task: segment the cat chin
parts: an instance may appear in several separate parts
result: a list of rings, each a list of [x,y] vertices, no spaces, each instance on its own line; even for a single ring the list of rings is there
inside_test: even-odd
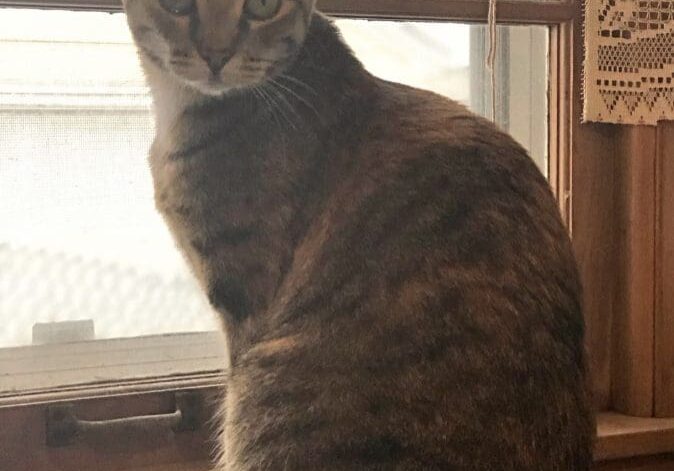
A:
[[[189,82],[188,86],[200,94],[211,97],[223,97],[232,94],[240,93],[253,88],[259,84],[255,83],[245,83],[233,85],[226,85],[222,84],[214,85],[208,83],[198,82]]]
[[[253,82],[249,83],[239,83],[229,84],[222,82],[215,82],[200,80],[186,80],[182,79],[183,84],[196,91],[196,92],[206,96],[217,97],[222,97],[234,92],[240,92],[253,87],[258,84]]]
[[[196,84],[190,84],[196,91],[204,95],[214,97],[221,97],[226,95],[233,91],[236,87],[215,87],[204,84],[198,83]]]
[[[226,95],[238,87],[235,86],[227,85],[223,83],[212,83],[207,81],[195,80],[188,80],[180,77],[178,81],[182,82],[182,85],[202,95],[214,97],[220,97]]]
[[[185,86],[200,94],[212,97],[222,97],[233,92],[240,92],[254,87],[266,80],[267,76],[253,78],[249,77],[244,78],[224,77],[215,78],[206,76],[203,74],[192,74],[188,76],[175,70],[171,70],[173,77],[180,85]]]

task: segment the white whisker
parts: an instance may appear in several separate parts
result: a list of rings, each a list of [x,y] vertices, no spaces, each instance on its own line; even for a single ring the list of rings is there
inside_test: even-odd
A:
[[[302,121],[301,117],[297,111],[292,105],[283,92],[283,89],[277,87],[279,84],[272,80],[266,83],[268,83],[272,88],[276,92],[275,97],[281,100],[282,103],[286,105],[286,107],[294,116],[298,122]],[[292,125],[294,129],[297,129],[296,126]]]
[[[304,82],[296,78],[289,75],[283,74],[279,74],[278,78],[290,81],[300,86],[317,96],[319,96],[319,94],[315,89]]]
[[[314,112],[319,119],[323,119],[321,115],[318,111],[313,104],[312,104],[306,99],[300,95],[294,90],[282,84],[275,80],[271,79],[269,82],[274,85],[291,94],[300,101],[311,110]]]
[[[284,111],[281,103],[277,100],[275,95],[271,91],[265,89],[264,85],[260,85],[262,86],[257,87],[260,93],[262,93],[266,98],[272,112],[272,115],[274,110],[278,111],[278,113],[286,122],[289,126],[296,130],[296,126]],[[280,121],[278,125],[282,128]]]

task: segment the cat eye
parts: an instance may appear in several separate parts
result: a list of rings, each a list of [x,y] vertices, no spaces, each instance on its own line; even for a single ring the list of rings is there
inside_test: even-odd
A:
[[[172,14],[180,16],[186,15],[192,12],[195,6],[195,0],[159,0],[160,5],[167,11]]]
[[[245,11],[252,19],[259,20],[266,20],[275,16],[278,12],[282,0],[247,0],[245,7]]]

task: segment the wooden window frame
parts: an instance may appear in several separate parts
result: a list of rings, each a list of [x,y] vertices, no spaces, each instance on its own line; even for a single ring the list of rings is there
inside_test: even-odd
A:
[[[603,411],[616,410],[633,415],[674,415],[674,400],[657,400],[657,396],[674,399],[674,380],[663,366],[674,357],[674,347],[655,334],[656,327],[667,333],[674,330],[673,314],[664,307],[674,306],[674,285],[666,275],[674,273],[674,245],[666,235],[674,232],[674,176],[674,166],[663,157],[674,152],[666,135],[674,139],[674,127],[630,128],[601,124],[581,124],[582,1],[538,2],[499,0],[496,12],[499,23],[548,25],[550,34],[549,139],[549,179],[560,206],[561,214],[571,233],[585,290],[584,301],[587,324],[587,339],[597,407]],[[29,397],[0,398],[0,422],[9,426],[0,427],[0,450],[12,450],[44,439],[44,426],[29,430],[21,424],[42,423],[47,404],[76,399],[84,412],[127,415],[141,409],[143,414],[171,411],[176,390],[197,390],[212,397],[222,389],[222,376],[210,370],[178,377],[158,377],[115,384],[106,383],[55,391],[42,391]],[[638,456],[659,454],[674,463],[674,422],[668,419],[639,419],[614,413],[599,414],[596,459],[599,469],[611,469],[611,460],[633,457],[637,460],[621,469],[656,469]],[[318,0],[319,9],[334,16],[385,19],[485,22],[488,8],[487,0]],[[156,445],[149,453],[140,449],[123,458],[126,470],[166,470],[181,463],[192,463],[190,469],[205,469],[208,458],[207,439],[202,433],[198,438],[182,437],[170,445]],[[120,11],[120,0],[20,1],[0,0],[0,7],[62,8],[79,10]],[[55,469],[76,469],[81,456],[67,450],[37,450],[37,458],[12,463],[5,469],[47,469],[42,463],[55,463]],[[101,462],[98,471],[117,469]],[[646,235],[639,232],[642,223],[650,229]]]

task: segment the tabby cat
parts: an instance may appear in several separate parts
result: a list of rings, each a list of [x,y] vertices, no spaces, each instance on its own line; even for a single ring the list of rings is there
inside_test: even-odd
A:
[[[327,18],[314,10],[314,0],[124,0],[126,13],[154,99],[157,134],[150,153],[156,204],[222,323],[228,339],[230,364],[222,424],[220,470],[517,470],[562,471],[590,469],[593,422],[587,390],[579,280],[568,237],[545,179],[521,147],[489,123],[454,102],[434,94],[378,79],[367,73]]]

